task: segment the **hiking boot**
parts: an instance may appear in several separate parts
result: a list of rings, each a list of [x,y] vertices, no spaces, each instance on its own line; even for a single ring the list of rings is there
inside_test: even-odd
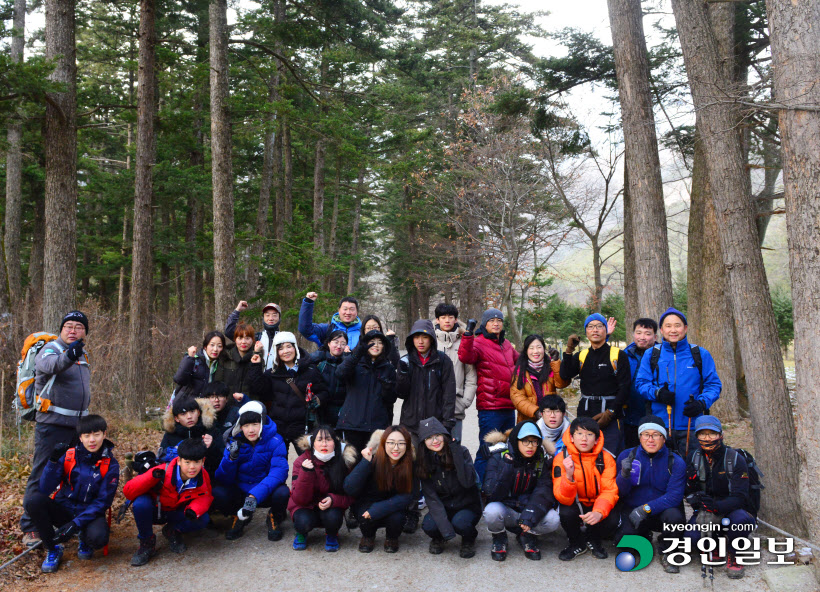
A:
[[[524,533],[516,537],[519,544],[525,552],[525,557],[531,560],[541,560],[541,555],[536,535],[528,533]]]
[[[727,561],[726,566],[727,572],[727,576],[731,579],[739,579],[743,578],[745,570],[743,566],[737,563],[736,556],[732,553],[728,553]]]
[[[38,533],[33,531],[30,531],[23,534],[22,542],[27,548],[31,548],[41,542],[41,539]]]
[[[307,546],[306,539],[306,535],[300,533],[296,533],[292,546],[294,551],[301,551],[305,550]]]
[[[151,558],[156,554],[156,536],[152,534],[150,538],[144,539],[139,539],[139,547],[132,557],[131,562],[131,566],[141,566],[147,564]]]
[[[415,533],[418,528],[419,521],[420,517],[420,512],[416,510],[412,510],[407,512],[403,528],[403,532],[409,534]]]
[[[429,544],[429,553],[436,555],[441,554],[444,550],[445,541],[440,538],[432,538]]]
[[[163,527],[162,532],[163,536],[168,540],[170,550],[175,553],[180,554],[184,553],[187,549],[187,547],[180,532],[173,528],[171,524],[167,524]]]
[[[333,535],[327,534],[325,540],[325,552],[334,552],[338,551],[340,547],[337,535]]]
[[[668,558],[668,554],[658,553],[659,560],[661,565],[666,573],[679,573],[680,571],[679,567],[669,562]]]
[[[559,553],[559,559],[563,561],[571,561],[576,557],[585,553],[590,549],[585,545],[576,545],[570,544]]]
[[[369,553],[374,550],[375,542],[375,538],[362,536],[359,543],[358,548],[359,552],[365,553]]]
[[[269,511],[267,519],[268,535],[268,540],[274,542],[282,540],[283,536],[282,523],[284,520],[284,516],[276,515]]]
[[[92,559],[95,550],[80,537],[78,545],[78,558],[82,560],[88,560]]]
[[[384,545],[384,551],[387,553],[397,553],[399,549],[399,544],[398,539],[394,539],[386,538]]]
[[[48,550],[46,557],[41,567],[42,573],[54,573],[58,571],[63,554],[63,545],[55,545],[54,548]]]
[[[233,516],[231,526],[225,534],[226,540],[235,540],[241,537],[244,533],[244,529],[248,521],[240,520],[237,516]]]
[[[506,532],[502,532],[500,533],[493,533],[492,537],[491,558],[495,561],[504,561],[506,558],[508,541]]]
[[[600,540],[591,540],[587,542],[587,547],[591,552],[593,556],[599,559],[604,559],[608,558],[608,553],[604,548]]]
[[[352,508],[349,508],[345,516],[346,525],[349,531],[351,531],[359,528],[359,523],[358,518]]]
[[[465,559],[474,557],[476,552],[475,549],[475,539],[468,539],[462,538],[459,554],[460,557]]]

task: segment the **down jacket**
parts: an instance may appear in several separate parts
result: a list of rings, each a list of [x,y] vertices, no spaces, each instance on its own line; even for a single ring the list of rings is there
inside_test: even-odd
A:
[[[347,509],[353,503],[354,499],[343,491],[331,491],[330,483],[321,469],[326,463],[313,457],[314,469],[305,469],[301,464],[306,460],[311,458],[311,444],[308,436],[303,436],[296,443],[297,448],[305,451],[293,463],[291,486],[291,496],[289,500],[287,509],[291,516],[298,509],[315,509],[321,500],[329,496],[332,500],[332,507]],[[357,457],[357,451],[352,445],[343,445],[342,459],[346,466],[348,471],[355,465]]]
[[[652,515],[658,515],[665,510],[682,505],[686,480],[686,462],[665,445],[651,457],[642,447],[629,448],[621,452],[616,462],[616,469],[635,450],[635,460],[640,461],[640,477],[638,485],[633,485],[629,477],[623,477],[619,469],[616,478],[618,488],[619,498],[629,510],[642,505],[649,505]],[[669,468],[669,457],[670,453],[673,457],[671,474]]]
[[[198,519],[207,512],[213,501],[210,478],[207,470],[202,470],[194,479],[191,487],[185,488],[180,491],[181,482],[177,470],[178,459],[174,458],[171,462],[160,465],[140,475],[136,476],[126,483],[123,489],[123,493],[128,500],[133,501],[141,495],[148,494],[156,501],[158,498],[162,511],[183,511],[188,508],[194,511]],[[153,477],[153,471],[159,468],[165,472],[164,476],[160,479]],[[156,489],[158,484],[162,484],[158,493]]]
[[[186,352],[183,356],[176,372],[173,378],[174,383],[180,387],[175,394],[176,397],[186,396],[200,397],[206,385],[213,381],[213,377],[220,363],[219,359],[211,361],[204,350],[200,349],[192,359]]]
[[[346,333],[348,340],[348,346],[352,351],[357,345],[363,328],[359,316],[351,324],[346,324],[340,320],[338,312],[333,315],[329,323],[312,323],[313,319],[314,301],[304,298],[301,305],[298,320],[298,331],[307,339],[321,346],[324,342],[328,334],[336,330],[340,330]]]
[[[526,420],[534,420],[534,416],[538,408],[538,401],[536,392],[533,383],[533,377],[527,370],[525,373],[523,389],[519,389],[517,375],[514,370],[510,390],[510,398],[518,412],[517,417],[517,423]],[[564,388],[570,385],[570,382],[564,381],[560,376],[560,361],[550,361],[551,372],[546,382],[541,385],[543,396],[551,394],[556,394],[556,388]]]
[[[471,364],[465,364],[459,360],[458,355],[461,339],[465,329],[464,324],[459,322],[453,331],[444,331],[436,326],[437,348],[449,357],[453,365],[456,387],[456,395],[455,416],[456,420],[463,420],[466,416],[466,411],[472,404],[475,398],[477,385],[476,368]]]
[[[593,449],[588,453],[580,453],[572,441],[569,430],[563,434],[564,450],[553,458],[554,488],[555,499],[563,505],[572,505],[577,500],[587,506],[592,506],[594,511],[600,512],[605,519],[615,506],[619,498],[616,480],[616,463],[611,454],[604,449],[604,437],[599,437]],[[563,467],[563,461],[566,455],[571,455],[574,462],[574,482],[569,481]],[[602,474],[596,466],[599,454],[604,463],[604,470]]]
[[[336,371],[336,376],[346,384],[346,399],[340,411],[336,430],[364,431],[369,432],[378,429],[384,429],[390,425],[392,416],[392,408],[396,400],[395,388],[396,378],[396,371],[387,358],[392,347],[390,341],[379,332],[384,346],[383,354],[374,361],[364,353],[364,348],[357,347],[341,364]],[[372,340],[372,334],[368,334]]]
[[[458,358],[462,363],[475,365],[477,376],[477,407],[479,411],[488,410],[515,409],[510,397],[510,386],[514,367],[519,355],[508,340],[504,339],[503,330],[497,339],[491,339],[481,332],[474,335],[463,335],[458,353]]]
[[[237,392],[250,396],[250,384],[249,377],[250,361],[254,353],[252,349],[242,355],[233,343],[229,342],[230,345],[224,349],[220,357],[214,376],[214,381],[223,382],[228,387],[230,395]]]

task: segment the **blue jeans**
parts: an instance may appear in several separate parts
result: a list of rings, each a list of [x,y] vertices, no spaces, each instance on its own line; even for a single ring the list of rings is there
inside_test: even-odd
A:
[[[515,427],[515,409],[502,409],[500,410],[478,410],[479,434],[479,448],[475,460],[474,466],[479,478],[479,482],[483,484],[484,474],[488,458],[486,455],[486,447],[482,446],[484,443],[484,437],[493,430],[504,432]]]
[[[195,520],[185,519],[183,510],[176,510],[165,512],[158,509],[158,501],[153,500],[150,495],[145,494],[136,498],[132,504],[132,510],[138,531],[138,538],[147,539],[153,535],[153,524],[160,524],[167,523],[175,530],[182,533],[192,532],[203,528],[209,523],[209,516],[207,512]]]

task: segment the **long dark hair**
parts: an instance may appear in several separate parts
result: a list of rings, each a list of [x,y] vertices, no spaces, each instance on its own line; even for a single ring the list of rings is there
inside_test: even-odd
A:
[[[399,493],[410,493],[412,489],[413,477],[413,463],[412,440],[409,431],[402,426],[394,425],[385,429],[382,435],[377,449],[374,454],[374,472],[377,485],[380,491],[386,492],[395,490]],[[386,441],[389,436],[396,432],[400,433],[404,437],[406,444],[405,453],[395,466],[393,466],[386,452]]]
[[[224,349],[226,341],[225,337],[223,333],[219,331],[211,331],[205,335],[202,346],[202,350],[206,350],[207,346],[214,337],[219,338],[222,343]]]
[[[362,331],[364,331],[364,328],[369,320],[374,320],[378,324],[380,333],[384,333],[384,326],[382,322],[378,316],[371,314],[366,316],[362,319],[361,324]]]
[[[448,441],[450,437],[444,433],[444,443],[441,455],[427,448],[425,441],[420,439],[418,444],[415,463],[416,472],[418,479],[427,479],[431,477],[436,464],[439,464],[444,471],[454,470],[455,466],[451,449]]]
[[[348,472],[343,457],[342,445],[338,436],[330,426],[324,425],[317,425],[311,432],[310,456],[313,461],[317,460],[314,454],[314,446],[316,438],[320,435],[331,438],[334,442],[334,449],[335,453],[333,458],[322,465],[321,469],[330,486],[331,493],[341,493],[343,490],[343,483]]]
[[[516,365],[513,380],[517,382],[517,389],[524,389],[524,383],[528,369],[529,361],[526,353],[530,345],[535,341],[540,341],[545,350],[544,357],[544,364],[537,378],[540,383],[544,383],[548,380],[550,371],[549,357],[547,353],[547,347],[545,341],[541,335],[533,334],[526,337]]]

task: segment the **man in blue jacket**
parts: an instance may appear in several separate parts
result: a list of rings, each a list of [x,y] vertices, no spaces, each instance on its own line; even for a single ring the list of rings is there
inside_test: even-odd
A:
[[[707,350],[691,344],[687,340],[687,319],[683,313],[671,307],[660,316],[660,329],[663,341],[642,357],[635,385],[642,397],[651,402],[652,414],[667,419],[669,427],[669,446],[685,456],[694,445],[695,437],[691,431],[694,419],[706,413],[720,396],[722,384],[716,370],[713,358]]]
[[[633,341],[624,349],[629,361],[631,373],[631,388],[628,403],[624,413],[624,444],[626,448],[633,448],[639,445],[638,428],[642,419],[647,412],[646,407],[646,401],[637,390],[636,381],[639,367],[643,356],[646,351],[652,349],[656,343],[657,323],[654,319],[646,318],[639,318],[633,322]]]
[[[345,332],[348,339],[347,352],[352,351],[358,343],[363,328],[358,313],[358,302],[353,296],[347,296],[341,299],[337,313],[334,314],[329,323],[313,323],[313,307],[318,296],[317,292],[309,292],[303,300],[299,313],[298,330],[304,337],[320,346],[324,343],[326,337],[331,331],[340,330]]]
[[[616,477],[620,501],[618,507],[621,515],[620,524],[614,540],[618,541],[625,535],[649,536],[652,531],[660,532],[659,549],[668,549],[670,545],[664,535],[672,531],[667,530],[667,525],[684,524],[683,498],[686,480],[686,464],[684,460],[665,446],[667,431],[662,419],[655,416],[644,416],[638,429],[640,445],[621,452],[617,460],[619,471]],[[679,573],[679,568],[668,561],[666,555],[659,553],[660,562],[667,573]]]

